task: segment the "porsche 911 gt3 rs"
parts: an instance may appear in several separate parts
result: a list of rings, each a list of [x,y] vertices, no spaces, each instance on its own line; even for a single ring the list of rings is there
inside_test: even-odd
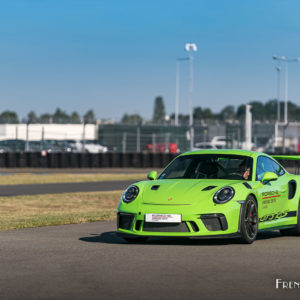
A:
[[[290,157],[272,156],[263,153],[241,150],[204,150],[184,153],[176,157],[158,177],[154,170],[148,174],[148,180],[135,183],[125,190],[120,200],[117,216],[117,229],[119,234],[129,241],[144,240],[152,236],[173,237],[208,238],[224,238],[233,237],[238,238],[245,243],[252,243],[256,238],[259,230],[268,230],[279,229],[283,233],[300,233],[299,203],[300,191],[300,176],[290,174],[280,165],[276,159]]]

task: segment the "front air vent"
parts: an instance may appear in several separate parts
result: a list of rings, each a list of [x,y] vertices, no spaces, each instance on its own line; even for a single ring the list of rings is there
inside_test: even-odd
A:
[[[151,190],[158,190],[160,186],[158,185],[153,185],[151,188]]]
[[[142,221],[140,220],[138,220],[135,225],[135,230],[139,231],[141,227]]]
[[[223,231],[228,229],[228,224],[226,218],[223,214],[215,213],[217,214],[206,214],[200,215],[200,218],[204,224],[207,230],[212,231],[218,231],[223,230]]]
[[[199,228],[197,224],[195,223],[197,222],[191,221],[189,222],[194,232],[198,232],[199,230]]]
[[[152,223],[148,222],[145,222],[143,226],[143,231],[152,232],[189,232],[189,229],[186,223],[185,222],[179,223],[158,223],[156,222]]]
[[[121,229],[123,229],[130,230],[132,225],[133,219],[134,221],[134,216],[133,214],[123,213],[118,213],[117,218],[117,227]]]
[[[204,188],[203,187],[202,191],[206,191],[216,188],[216,186],[208,186]]]

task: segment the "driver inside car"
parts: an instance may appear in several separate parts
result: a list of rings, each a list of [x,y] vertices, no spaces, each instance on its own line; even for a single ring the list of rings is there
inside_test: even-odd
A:
[[[250,168],[247,163],[248,162],[244,161],[239,165],[239,172],[243,178],[243,179],[248,180],[250,176]]]

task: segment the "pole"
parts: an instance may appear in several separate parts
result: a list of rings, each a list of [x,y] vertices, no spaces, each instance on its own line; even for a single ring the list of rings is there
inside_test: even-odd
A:
[[[25,151],[27,151],[28,153],[29,149],[29,122],[27,122],[26,125],[26,144]]]
[[[83,121],[83,126],[82,141],[82,153],[86,152],[85,151],[85,126],[86,124],[84,120]]]
[[[280,74],[281,70],[280,63],[278,60],[278,66],[276,67],[277,73],[277,121],[280,122],[280,82],[281,72]]]
[[[126,153],[126,147],[127,133],[125,132],[123,132],[122,145],[122,152],[125,153]]]
[[[180,89],[179,85],[180,79],[180,62],[177,58],[176,63],[176,91],[175,108],[175,126],[178,126],[178,122],[179,106],[179,95]]]
[[[190,75],[189,94],[189,111],[190,109],[189,116],[190,134],[190,149],[192,150],[194,146],[194,137],[193,118],[193,97],[192,99],[193,93],[193,80],[194,82],[193,73],[193,57],[192,50],[190,50],[189,53],[190,71]]]
[[[45,133],[44,126],[42,126],[42,132],[41,137],[40,150],[43,150],[44,146]]]
[[[152,133],[152,152],[155,153],[155,147],[156,141],[156,137],[155,133]]]
[[[288,64],[286,61],[285,68],[285,99],[284,116],[284,123],[287,124],[288,122]]]
[[[246,104],[246,110],[245,127],[245,134],[246,140],[245,142],[246,150],[251,150],[252,131],[252,122],[251,105]]]
[[[141,152],[140,149],[140,128],[138,125],[137,130],[137,151],[138,153]]]

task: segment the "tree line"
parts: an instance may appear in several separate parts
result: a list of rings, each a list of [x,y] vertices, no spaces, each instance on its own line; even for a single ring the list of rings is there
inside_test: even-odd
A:
[[[33,111],[29,112],[26,118],[20,119],[17,113],[13,111],[3,111],[0,115],[0,124],[13,124],[24,123],[37,124],[35,123],[48,124],[54,123],[63,124],[79,124],[83,122],[88,123],[92,123],[90,124],[96,123],[96,119],[94,111],[92,109],[87,111],[82,117],[75,111],[69,114],[59,108],[57,108],[53,114],[47,113],[40,114],[39,116]]]
[[[2,124],[9,123],[7,124],[28,123],[32,124],[37,123],[48,124],[52,123],[65,124],[79,124],[83,122],[88,123],[96,123],[96,119],[94,111],[90,108],[82,117],[75,111],[69,114],[58,107],[53,114],[49,113],[45,113],[38,115],[33,111],[29,112],[26,118],[20,119],[16,112],[12,111],[3,111],[0,115],[0,123]],[[236,107],[232,105],[227,105],[219,112],[215,113],[211,109],[198,106],[194,108],[193,112],[194,124],[204,123],[227,122],[232,122],[236,121],[243,122],[245,118],[245,105],[240,105]],[[154,99],[154,105],[153,116],[151,120],[145,120],[140,114],[129,114],[125,113],[121,119],[121,123],[130,124],[174,124],[175,118],[175,114],[173,113],[167,117],[163,99],[160,95]],[[252,107],[252,117],[253,121],[269,122],[273,122],[277,120],[277,107],[278,103],[276,99],[272,99],[264,103],[261,101],[250,101],[249,103]],[[290,122],[295,121],[300,122],[300,106],[290,101],[288,103],[288,117]],[[187,125],[189,122],[189,114],[179,114],[178,118],[180,125]],[[281,120],[283,122],[284,108],[284,102],[280,102]]]
[[[245,105],[243,104],[236,107],[232,105],[228,105],[221,109],[221,111],[216,113],[209,108],[205,108],[198,106],[194,108],[193,112],[194,124],[204,123],[227,122],[244,122],[245,118]],[[251,106],[252,117],[253,121],[268,122],[273,122],[277,120],[277,109],[278,103],[276,99],[271,99],[266,102],[258,101],[252,101],[248,102]],[[162,97],[157,97],[154,102],[153,116],[150,123],[161,124],[174,124],[175,118],[175,113],[172,113],[167,119],[166,116],[164,103]],[[300,106],[290,101],[288,103],[288,117],[290,122],[295,121],[300,122]],[[122,123],[134,124],[145,123],[149,123],[149,121],[144,120],[139,114],[125,114],[121,120]],[[180,125],[187,125],[189,122],[189,114],[179,114],[178,119]],[[280,121],[283,121],[284,117],[284,102],[280,102],[280,108],[281,116]]]

